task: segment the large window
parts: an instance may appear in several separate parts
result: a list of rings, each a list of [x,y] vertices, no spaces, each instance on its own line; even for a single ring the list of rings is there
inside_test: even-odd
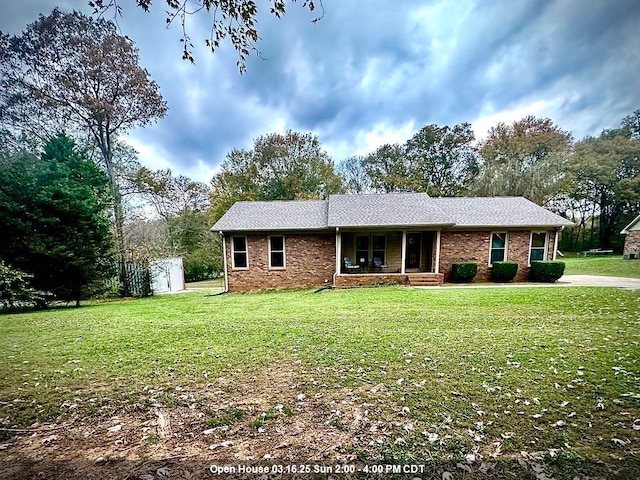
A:
[[[547,232],[532,232],[531,237],[530,252],[529,259],[530,257],[529,263],[532,261],[541,261],[545,260],[546,256],[547,244]]]
[[[232,239],[232,269],[248,269],[248,253],[246,237],[242,236],[233,236]]]
[[[285,249],[284,236],[269,236],[269,268],[274,269],[285,269]]]
[[[491,235],[490,263],[490,265],[498,261],[505,261],[507,257],[507,232],[493,232]]]

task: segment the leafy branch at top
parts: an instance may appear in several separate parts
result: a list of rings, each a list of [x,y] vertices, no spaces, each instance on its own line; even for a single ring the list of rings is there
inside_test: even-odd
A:
[[[246,72],[246,59],[251,51],[258,52],[256,44],[260,39],[256,25],[258,13],[258,6],[256,0],[166,0],[167,10],[166,24],[168,28],[176,19],[180,20],[182,31],[182,37],[180,41],[183,47],[182,59],[195,63],[193,52],[194,46],[188,33],[187,22],[188,17],[203,12],[211,15],[211,30],[209,38],[205,39],[205,44],[213,53],[218,49],[223,41],[228,38],[238,54],[237,66],[242,74]],[[89,0],[89,6],[93,8],[95,14],[101,15],[110,10],[114,10],[114,16],[122,16],[123,11],[119,0]],[[270,13],[280,19],[286,12],[285,0],[270,0]],[[152,0],[136,0],[137,6],[146,12],[150,11]],[[312,0],[305,0],[302,6],[312,12],[316,11],[318,5]],[[321,0],[317,0],[321,14],[310,21],[315,24],[324,16],[324,7]]]

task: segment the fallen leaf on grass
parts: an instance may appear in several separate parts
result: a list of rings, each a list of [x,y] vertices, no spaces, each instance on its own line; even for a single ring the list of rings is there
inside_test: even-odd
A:
[[[221,447],[228,447],[233,445],[235,443],[232,441],[224,441],[219,444],[215,444],[210,446],[209,448],[210,450],[214,450]]]
[[[616,438],[613,438],[611,439],[613,443],[622,447],[626,447],[627,444],[628,443],[620,439]]]
[[[381,383],[371,388],[370,392],[374,394],[379,392],[383,392],[386,391],[386,388],[384,384]]]
[[[109,427],[107,430],[108,432],[113,433],[119,432],[122,429],[123,425],[124,424],[119,424],[112,427]]]
[[[422,433],[427,439],[430,443],[433,443],[439,440],[439,434],[430,432],[424,431]]]
[[[170,476],[169,469],[166,467],[160,467],[156,472],[157,476],[161,478]]]

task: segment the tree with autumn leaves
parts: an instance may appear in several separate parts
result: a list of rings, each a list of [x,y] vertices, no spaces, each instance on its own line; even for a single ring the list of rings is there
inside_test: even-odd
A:
[[[124,271],[125,248],[124,243],[124,217],[122,197],[114,154],[119,137],[132,128],[149,124],[166,114],[167,108],[157,85],[139,64],[138,52],[131,40],[117,33],[116,26],[111,22],[86,16],[78,12],[65,13],[55,8],[50,15],[41,17],[18,36],[0,35],[0,121],[8,133],[17,138],[32,137],[43,143],[61,128],[79,138],[87,138],[100,153],[100,162],[108,177],[112,199],[115,245],[120,271],[120,281],[125,295],[129,293],[128,279]]]

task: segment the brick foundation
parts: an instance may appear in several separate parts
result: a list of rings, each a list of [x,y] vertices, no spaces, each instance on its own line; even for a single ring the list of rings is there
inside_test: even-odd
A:
[[[332,285],[335,268],[335,234],[317,234],[285,234],[285,269],[269,269],[268,248],[268,234],[246,235],[249,261],[248,269],[231,269],[231,236],[225,236],[228,273],[229,292],[238,292],[256,290]]]
[[[336,286],[341,287],[347,287],[370,286],[389,284],[405,285],[409,285],[409,279],[407,274],[389,274],[377,273],[375,274],[341,274],[336,277]]]

